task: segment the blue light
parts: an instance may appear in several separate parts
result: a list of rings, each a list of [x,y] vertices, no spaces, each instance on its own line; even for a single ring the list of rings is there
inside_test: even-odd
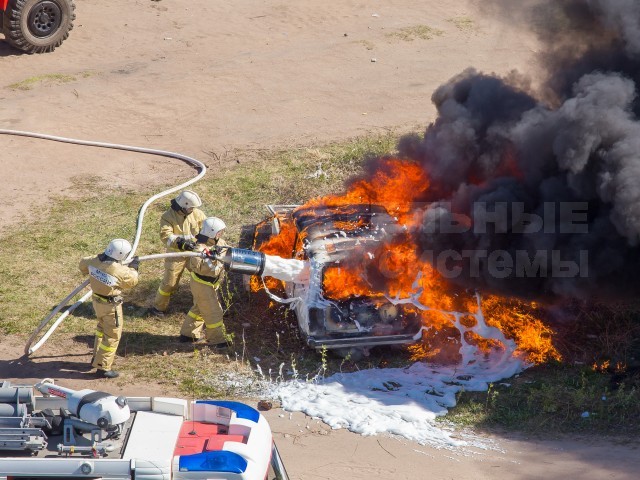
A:
[[[200,472],[224,472],[240,474],[246,471],[247,465],[247,461],[237,453],[225,451],[215,451],[211,452],[205,452],[184,456],[180,456],[179,467],[179,471]]]
[[[260,413],[253,408],[243,403],[230,401],[197,400],[195,404],[208,404],[217,406],[229,409],[236,412],[237,418],[241,418],[250,420],[257,423],[260,417]]]

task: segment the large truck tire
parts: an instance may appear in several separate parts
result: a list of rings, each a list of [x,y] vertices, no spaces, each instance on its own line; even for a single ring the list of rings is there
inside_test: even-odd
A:
[[[10,0],[3,17],[2,26],[6,41],[14,47],[28,53],[41,53],[53,51],[57,47],[68,37],[75,19],[75,5],[73,0]]]

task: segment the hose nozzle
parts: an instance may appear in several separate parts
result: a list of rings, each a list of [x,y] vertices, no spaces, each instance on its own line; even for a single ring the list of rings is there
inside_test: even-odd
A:
[[[223,263],[227,271],[252,275],[262,275],[265,267],[266,258],[264,253],[252,250],[232,247],[221,247],[214,252],[215,258]]]

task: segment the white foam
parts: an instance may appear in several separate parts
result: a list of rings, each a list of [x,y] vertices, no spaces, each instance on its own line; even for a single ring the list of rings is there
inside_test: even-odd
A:
[[[288,411],[300,411],[312,417],[320,419],[334,429],[343,428],[364,435],[374,435],[384,433],[398,435],[421,444],[441,448],[476,447],[486,449],[496,448],[484,439],[468,434],[463,438],[435,421],[436,417],[445,415],[456,403],[456,394],[461,391],[487,391],[488,384],[517,373],[525,367],[525,363],[515,360],[501,364],[498,369],[491,359],[469,365],[463,372],[456,366],[439,366],[418,362],[406,368],[371,369],[350,373],[341,373],[307,382],[298,379],[273,383],[269,395],[280,400],[283,408]]]
[[[328,378],[316,377],[311,381],[291,380],[283,381],[281,374],[276,382],[271,382],[269,394],[280,401],[285,410],[303,412],[328,424],[333,428],[345,428],[363,435],[386,433],[398,435],[422,444],[428,444],[437,448],[455,448],[471,446],[482,448],[495,448],[489,441],[472,435],[457,436],[435,422],[436,417],[445,415],[449,408],[456,406],[456,394],[461,391],[486,391],[489,384],[511,377],[530,366],[517,352],[517,346],[513,340],[507,339],[499,329],[488,325],[485,321],[479,295],[477,313],[436,310],[451,317],[451,322],[460,332],[460,362],[455,365],[442,366],[418,362],[404,368],[362,370],[354,373],[336,374]],[[320,265],[314,265],[314,276],[310,278],[309,262],[268,256],[264,274],[307,286],[300,291],[307,291],[305,302],[322,297],[312,294],[321,288]],[[405,298],[387,298],[393,304],[411,304],[423,310],[435,310],[420,302],[421,287],[419,275],[414,284],[415,292]],[[497,344],[488,351],[482,351],[466,340],[469,330],[483,338],[497,340]],[[473,316],[477,322],[468,328],[461,322],[462,316]],[[420,341],[421,332],[415,338]],[[427,330],[432,327],[426,326],[422,330]]]
[[[293,259],[285,259],[277,256],[265,255],[265,267],[263,272],[263,276],[270,276],[283,281],[287,281],[302,284],[309,282],[309,262]]]

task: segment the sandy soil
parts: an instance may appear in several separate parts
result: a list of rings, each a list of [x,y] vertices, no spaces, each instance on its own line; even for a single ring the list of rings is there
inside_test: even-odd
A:
[[[339,140],[367,132],[427,125],[435,116],[429,97],[435,88],[467,67],[506,75],[512,68],[535,76],[535,39],[507,22],[479,15],[480,0],[449,2],[426,0],[283,2],[275,0],[245,0],[230,2],[163,0],[111,1],[108,8],[98,0],[77,1],[77,19],[70,39],[54,53],[34,56],[20,55],[0,41],[0,128],[176,151],[215,165],[229,160],[227,153],[234,149],[254,149]],[[501,450],[465,454],[435,450],[392,437],[363,437],[344,431],[335,431],[303,415],[273,410],[266,412],[292,479],[415,479],[638,478],[640,455],[637,444],[567,439],[559,441],[495,438]],[[56,195],[73,195],[75,182],[90,177],[131,188],[181,182],[191,174],[189,169],[176,161],[0,134],[0,195],[5,205],[0,222],[0,234],[8,234],[16,224],[27,221],[31,209],[42,212],[47,200]],[[21,358],[24,338],[7,337],[0,339],[0,377],[26,384],[50,376],[71,387],[108,389],[114,393],[165,395],[175,393],[165,385],[139,385],[125,379],[112,383],[87,379],[80,367],[90,360],[86,345],[47,345],[32,360]],[[442,31],[431,39],[402,39],[392,34],[420,24]]]

